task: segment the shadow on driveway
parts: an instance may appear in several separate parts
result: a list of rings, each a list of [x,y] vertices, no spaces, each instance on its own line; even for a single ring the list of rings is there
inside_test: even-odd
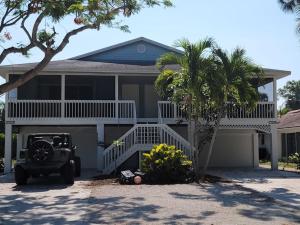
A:
[[[2,182],[0,192],[0,224],[65,224],[139,224],[143,223],[162,224],[221,224],[268,224],[272,223],[279,224],[287,224],[300,222],[299,208],[283,202],[279,202],[268,196],[233,183],[220,183],[197,185],[198,184],[175,185],[143,185],[139,186],[111,185],[87,186],[92,176],[84,176],[77,180],[73,186],[66,186],[59,177],[40,178],[30,181],[29,185],[22,187],[16,187],[12,181]],[[294,194],[289,194],[288,190],[278,187],[272,191],[292,201],[300,197]]]

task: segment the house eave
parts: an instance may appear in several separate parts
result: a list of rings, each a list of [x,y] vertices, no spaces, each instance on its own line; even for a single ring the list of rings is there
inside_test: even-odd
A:
[[[85,68],[80,70],[69,67],[70,68],[58,69],[45,69],[40,73],[38,74],[42,75],[51,73],[58,74],[91,74],[95,74],[93,75],[100,74],[115,74],[122,75],[122,74],[126,75],[130,74],[131,75],[136,75],[149,74],[156,75],[160,74],[158,69],[146,70],[141,69],[137,70],[106,70],[89,68]],[[0,74],[4,79],[6,76],[6,74],[20,74],[24,73],[30,69],[33,68],[27,66],[15,68],[14,66],[4,66],[1,68],[0,66]],[[290,71],[278,70],[268,69],[264,69],[265,71],[265,77],[268,78],[273,78],[280,79],[288,76],[292,73]]]
[[[277,79],[280,79],[291,75],[291,71],[281,70],[275,69],[263,68],[265,73],[265,76],[268,77],[273,77]]]

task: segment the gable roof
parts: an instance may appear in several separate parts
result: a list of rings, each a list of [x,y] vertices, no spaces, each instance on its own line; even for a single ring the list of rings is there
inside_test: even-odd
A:
[[[300,127],[300,109],[296,110],[294,110],[289,112],[285,115],[280,118],[279,120],[278,129],[291,128]]]
[[[80,55],[70,58],[72,60],[79,60],[94,61],[95,55],[96,57],[97,55],[99,60],[99,56],[104,55],[109,53],[110,52],[116,53],[117,49],[118,50],[124,49],[129,46],[137,45],[140,43],[146,44],[160,49],[161,51],[168,52],[173,52],[177,54],[183,54],[183,51],[163,44],[146,38],[144,37],[140,37],[135,39],[134,39],[124,42],[117,44],[104,48],[94,51],[84,54]],[[109,62],[114,62],[101,59],[98,61]]]

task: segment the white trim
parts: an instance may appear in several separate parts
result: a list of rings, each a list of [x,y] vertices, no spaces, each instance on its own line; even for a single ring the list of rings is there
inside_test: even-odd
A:
[[[273,99],[275,111],[274,114],[275,112],[275,118],[277,118],[277,80],[275,77],[273,80]]]
[[[119,76],[117,75],[115,75],[115,102],[116,100],[115,105],[115,116],[118,121],[119,117]]]
[[[73,71],[69,71],[72,69],[68,68],[59,70],[52,69],[48,70],[47,69],[46,67],[43,71],[38,74],[41,75],[60,75],[63,73],[66,75],[80,75],[101,76],[115,76],[116,73],[120,76],[147,76],[151,75],[156,76],[160,75],[158,70],[147,71],[139,70],[140,71],[135,70],[119,71],[120,70],[110,71],[105,71],[100,69],[94,70],[88,69]],[[289,71],[273,70],[277,72],[269,73],[265,74],[264,78],[275,78],[279,79],[290,75],[292,73]],[[25,72],[31,68],[32,67],[24,68],[8,68],[0,67],[0,72],[6,73],[21,74]],[[5,76],[0,75],[4,78]]]
[[[65,115],[65,75],[63,75],[65,74],[61,75],[61,117],[64,117]]]
[[[10,124],[5,124],[5,153],[4,158],[5,156],[4,163],[4,173],[6,174],[11,172],[12,166],[12,125]]]
[[[103,160],[103,156],[104,146],[102,146],[102,143],[104,143],[104,124],[102,123],[97,123],[97,169],[98,171],[102,171],[103,169],[103,164],[104,166]]]
[[[255,168],[259,167],[259,147],[258,138],[258,134],[257,132],[252,134],[253,142],[253,168]]]
[[[183,54],[183,51],[180,50],[163,44],[146,38],[144,37],[141,37],[134,39],[120,43],[107,47],[94,51],[87,53],[83,54],[70,58],[70,60],[77,60],[79,59],[88,57],[93,55],[98,54],[109,51],[115,49],[131,44],[138,42],[143,41],[150,44],[155,45],[168,50],[175,52],[179,54]]]
[[[278,170],[278,137],[277,128],[277,124],[272,124],[270,125],[271,129],[271,148],[271,166],[272,170]]]
[[[293,133],[300,132],[300,127],[292,127],[288,128],[278,128],[278,132],[282,134],[283,133]]]

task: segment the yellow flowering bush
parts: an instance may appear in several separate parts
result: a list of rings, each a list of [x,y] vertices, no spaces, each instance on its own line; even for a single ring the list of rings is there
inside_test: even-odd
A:
[[[192,165],[192,163],[183,152],[183,151],[178,149],[174,146],[170,146],[166,144],[162,144],[158,145],[154,145],[152,150],[148,153],[143,154],[144,157],[142,163],[142,169],[147,175],[150,180],[154,182],[182,182],[186,181],[189,177]]]

